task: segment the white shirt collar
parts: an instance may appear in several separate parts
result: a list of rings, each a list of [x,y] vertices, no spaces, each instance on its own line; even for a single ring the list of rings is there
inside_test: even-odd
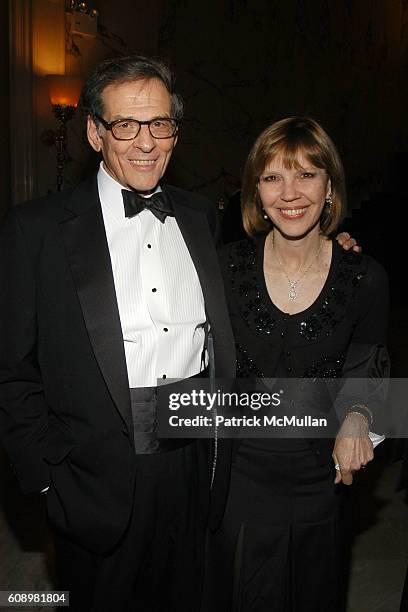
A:
[[[97,175],[98,191],[104,213],[114,217],[120,220],[124,218],[124,211],[123,200],[121,190],[126,189],[131,191],[129,188],[125,187],[111,176],[104,167],[103,161],[101,161]],[[153,193],[142,197],[150,197],[155,193],[162,192],[162,187],[158,184]]]

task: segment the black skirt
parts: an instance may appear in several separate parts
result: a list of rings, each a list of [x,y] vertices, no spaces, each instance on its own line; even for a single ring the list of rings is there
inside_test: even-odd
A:
[[[333,463],[319,467],[312,449],[284,452],[255,448],[243,441],[239,448],[233,465],[229,498],[222,525],[218,531],[208,535],[207,550],[207,571],[203,610],[223,612],[335,612],[342,609],[343,592],[342,541],[339,532],[339,501],[341,496],[339,485],[334,485],[335,472]]]

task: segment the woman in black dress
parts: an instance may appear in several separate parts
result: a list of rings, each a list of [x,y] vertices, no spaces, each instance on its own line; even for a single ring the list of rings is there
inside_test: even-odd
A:
[[[377,347],[386,344],[388,291],[386,274],[380,265],[368,256],[344,251],[328,237],[335,231],[344,211],[345,189],[342,165],[335,146],[320,125],[308,118],[290,118],[278,122],[267,128],[256,141],[247,159],[243,180],[242,206],[244,226],[250,238],[225,247],[221,259],[237,352],[237,375],[241,377],[291,377],[334,378],[343,376],[350,354],[375,354]],[[373,447],[368,435],[372,417],[369,405],[349,405],[336,439],[244,439],[235,445],[228,502],[220,529],[210,537],[213,600],[212,609],[224,612],[334,612],[341,609],[342,592],[338,510],[341,482],[351,485],[353,474],[373,458]]]

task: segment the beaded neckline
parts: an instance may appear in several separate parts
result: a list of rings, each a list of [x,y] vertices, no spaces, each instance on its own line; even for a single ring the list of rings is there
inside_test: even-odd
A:
[[[246,240],[234,243],[230,246],[228,263],[232,288],[235,293],[240,313],[246,324],[254,333],[265,338],[274,336],[281,326],[282,320],[289,324],[293,331],[307,343],[315,342],[331,335],[339,322],[343,319],[349,301],[347,297],[354,294],[364,275],[362,268],[362,256],[344,251],[334,242],[332,260],[328,276],[320,294],[312,305],[302,312],[291,315],[287,315],[273,304],[267,291],[263,270],[263,252],[266,236],[262,236],[255,240]]]

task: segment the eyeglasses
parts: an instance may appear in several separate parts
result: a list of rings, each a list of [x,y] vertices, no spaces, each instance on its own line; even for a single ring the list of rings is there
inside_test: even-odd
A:
[[[95,115],[96,119],[103,125],[105,129],[111,131],[114,138],[118,140],[134,140],[138,135],[142,125],[147,125],[150,133],[153,138],[160,139],[165,139],[174,137],[178,130],[178,120],[171,118],[163,118],[159,117],[146,121],[142,121],[129,118],[121,119],[116,120],[110,123],[106,122],[103,118],[98,115]]]

